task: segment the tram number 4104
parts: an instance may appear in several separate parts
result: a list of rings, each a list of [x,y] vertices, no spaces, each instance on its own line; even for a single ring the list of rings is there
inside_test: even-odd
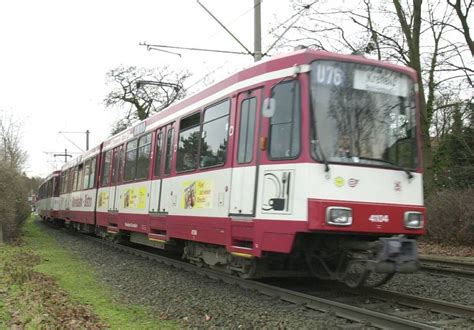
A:
[[[388,223],[390,219],[389,220],[389,215],[375,214],[371,215],[370,214],[369,221],[377,223]]]

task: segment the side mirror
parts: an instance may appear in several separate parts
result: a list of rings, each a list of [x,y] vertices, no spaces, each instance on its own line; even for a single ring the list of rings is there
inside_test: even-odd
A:
[[[274,116],[275,112],[275,110],[276,102],[274,98],[266,98],[264,101],[263,105],[263,109],[262,112],[264,117],[270,118]]]

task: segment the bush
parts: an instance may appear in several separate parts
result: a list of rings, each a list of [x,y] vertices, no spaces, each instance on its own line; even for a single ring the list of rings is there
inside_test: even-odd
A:
[[[7,242],[11,242],[18,238],[21,227],[30,213],[30,207],[27,200],[28,192],[25,183],[26,178],[16,171],[3,163],[0,163],[0,224],[3,228],[3,239]]]
[[[474,240],[474,188],[467,188],[469,189],[457,190],[453,189],[441,191],[433,194],[426,199],[425,203],[427,210],[427,239],[437,243],[449,243],[457,245],[471,245]]]

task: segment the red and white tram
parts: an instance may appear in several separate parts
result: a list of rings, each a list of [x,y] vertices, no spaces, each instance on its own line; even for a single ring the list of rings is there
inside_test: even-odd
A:
[[[59,218],[84,231],[124,236],[134,242],[164,248],[182,249],[184,258],[196,264],[205,264],[247,277],[293,274],[302,270],[311,271],[316,277],[340,280],[354,286],[362,284],[370,274],[382,273],[381,283],[397,272],[414,272],[417,268],[416,237],[424,233],[425,210],[423,206],[422,173],[419,124],[420,120],[416,74],[412,69],[357,56],[341,55],[305,49],[260,62],[162,111],[109,139],[62,168]]]
[[[38,198],[36,202],[36,208],[40,216],[46,219],[57,219],[59,216],[59,203],[60,171],[54,171],[43,181],[39,188],[38,193]]]

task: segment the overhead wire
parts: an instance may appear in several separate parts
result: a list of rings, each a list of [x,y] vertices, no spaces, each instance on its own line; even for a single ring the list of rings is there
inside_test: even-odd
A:
[[[296,18],[283,32],[264,53],[263,56],[268,56],[268,53],[281,39],[289,30],[302,16],[303,12],[311,8],[314,4],[318,2],[319,1],[314,1],[311,3],[306,5],[302,5],[302,6],[301,10],[300,10],[288,18],[288,19],[281,23],[276,27],[270,30],[267,35],[268,36],[272,34],[281,27],[283,26],[291,20],[296,17]]]
[[[261,0],[260,4],[256,4],[247,10],[230,21],[225,24],[228,26],[229,26],[233,24],[241,18],[249,13],[255,9],[257,5],[259,5],[264,2]],[[219,29],[209,37],[206,39],[208,40],[212,39],[214,37],[222,31],[222,30]]]
[[[225,62],[218,66],[210,72],[207,73],[202,76],[191,85],[187,88],[188,90],[195,86],[209,77],[214,73],[222,68],[230,62],[230,60],[226,60]],[[233,24],[243,17],[248,14],[255,9],[257,5],[261,5],[262,2],[263,4],[263,0],[258,4],[256,4],[251,7],[231,20],[231,21],[226,22],[226,25],[229,26]],[[211,40],[213,38],[219,33],[221,32],[221,28],[207,38],[207,40]],[[240,52],[234,52],[237,54],[243,54]],[[228,52],[231,53],[235,53],[233,52]]]

